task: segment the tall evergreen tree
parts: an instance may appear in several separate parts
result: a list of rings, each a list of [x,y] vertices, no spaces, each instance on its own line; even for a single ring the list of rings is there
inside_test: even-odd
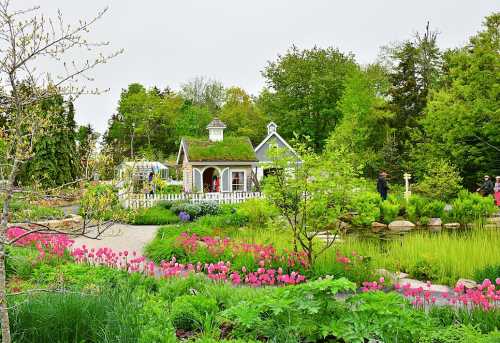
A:
[[[24,184],[28,184],[37,183],[43,186],[56,186],[71,182],[78,178],[79,174],[79,164],[76,146],[76,125],[74,117],[74,107],[72,101],[65,101],[61,95],[56,95],[48,99],[43,100],[39,105],[38,109],[51,118],[49,128],[36,144],[33,148],[33,156],[23,166],[17,180]]]

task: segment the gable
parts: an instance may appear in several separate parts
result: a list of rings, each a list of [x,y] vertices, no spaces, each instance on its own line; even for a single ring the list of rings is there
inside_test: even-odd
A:
[[[276,132],[271,132],[255,149],[256,156],[259,162],[269,162],[268,151],[271,146],[276,146],[281,149],[286,149],[292,154],[298,157],[298,156],[294,149]]]

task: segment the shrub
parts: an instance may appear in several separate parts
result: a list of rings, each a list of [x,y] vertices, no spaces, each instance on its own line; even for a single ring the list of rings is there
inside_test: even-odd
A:
[[[157,194],[178,194],[182,193],[183,189],[183,186],[181,185],[164,185],[162,187],[158,188],[157,189]]]
[[[482,223],[488,217],[494,213],[497,209],[491,196],[484,197],[479,194],[466,191],[461,191],[457,199],[452,202],[452,208],[449,214],[449,218],[465,225],[475,222]]]
[[[412,277],[417,279],[426,281],[429,280],[437,280],[439,276],[439,272],[436,266],[432,263],[424,259],[420,259],[413,265],[409,267],[408,272]]]
[[[366,226],[371,225],[372,222],[379,220],[380,216],[380,205],[381,199],[379,194],[374,192],[361,192],[354,195],[351,203],[351,207],[353,211],[357,212],[357,215],[353,219],[353,224],[356,225]]]
[[[89,186],[85,192],[80,202],[80,209],[79,211],[82,216],[89,219],[102,220],[114,219],[117,214],[116,210],[119,206],[118,197],[112,186],[103,184],[99,184],[94,186]]]
[[[500,278],[500,264],[496,264],[494,265],[488,265],[482,268],[475,271],[474,276],[475,280],[479,282],[483,280],[488,279],[494,282],[497,278]],[[496,287],[500,287],[500,285]]]
[[[65,342],[126,342],[137,341],[140,331],[138,314],[141,308],[141,304],[134,300],[130,293],[122,292],[122,294],[117,292],[108,294],[94,295],[69,293],[63,294],[40,294],[33,297],[17,298],[14,302],[15,306],[10,307],[12,340],[16,342],[60,343]]]
[[[389,196],[387,200],[381,202],[381,211],[384,222],[388,224],[396,219],[400,211],[400,205],[398,200],[392,196]]]
[[[65,217],[64,211],[62,209],[58,208],[44,206],[32,204],[22,201],[13,201],[10,207],[10,221],[13,222],[38,221],[42,220],[61,219]]]
[[[212,215],[216,215],[220,213],[220,208],[217,202],[209,201],[204,201],[206,202],[201,202],[198,204],[201,210],[199,216]]]
[[[174,300],[171,307],[171,319],[173,324],[176,329],[180,329],[188,331],[202,331],[205,322],[214,318],[215,314],[219,311],[215,300],[204,296],[205,295],[182,295]]]
[[[462,179],[458,171],[454,165],[445,160],[433,160],[426,164],[425,173],[420,179],[418,183],[413,187],[414,191],[421,194],[426,197],[433,199],[444,201],[448,201],[457,196],[462,187],[461,185]]]
[[[259,228],[264,227],[267,221],[272,218],[278,216],[278,210],[270,203],[263,199],[258,199],[250,199],[240,204],[236,212],[240,215],[244,217],[248,218],[248,225]]]
[[[178,223],[180,218],[173,212],[162,207],[158,206],[153,206],[155,207],[139,209],[133,216],[132,219],[132,224],[139,225],[164,225]]]

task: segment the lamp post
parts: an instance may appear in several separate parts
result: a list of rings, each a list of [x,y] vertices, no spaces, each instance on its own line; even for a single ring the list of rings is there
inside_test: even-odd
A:
[[[405,181],[405,191],[404,196],[406,200],[407,201],[408,201],[411,195],[411,193],[409,185],[409,181],[411,178],[411,174],[407,173],[404,173],[403,177]]]

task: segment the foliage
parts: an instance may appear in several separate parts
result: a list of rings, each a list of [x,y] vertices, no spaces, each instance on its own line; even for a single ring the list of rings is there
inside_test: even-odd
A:
[[[184,295],[177,298],[172,302],[171,309],[171,319],[173,324],[176,329],[181,329],[191,331],[201,331],[205,322],[211,319],[213,320],[215,315],[218,311],[218,308],[215,300],[201,295]]]
[[[12,202],[10,208],[11,211],[10,216],[10,222],[22,222],[31,221],[31,222],[43,220],[57,219],[61,219],[65,217],[64,211],[60,208],[44,206],[40,205],[32,204],[21,200],[17,200]]]
[[[423,156],[430,156],[453,160],[468,189],[475,189],[478,181],[485,174],[500,174],[500,169],[497,158],[500,147],[500,135],[497,129],[500,125],[498,111],[498,87],[499,79],[498,70],[500,62],[498,55],[500,44],[498,39],[499,29],[500,13],[496,12],[485,18],[483,30],[471,38],[469,43],[464,47],[452,50],[446,53],[443,80],[440,87],[431,92],[425,116],[420,122],[424,130],[423,136],[416,142],[414,154],[418,160]]]
[[[193,203],[187,202],[176,202],[170,205],[170,210],[177,214],[184,212],[190,216],[191,220],[208,215],[215,215],[219,214],[220,210],[218,203],[208,201],[206,202]]]
[[[267,221],[272,218],[278,216],[278,210],[271,204],[267,200],[254,198],[255,199],[250,199],[240,204],[236,212],[239,215],[243,217],[248,218],[248,225],[252,227],[260,228],[264,227]]]
[[[477,193],[471,193],[467,191],[461,191],[456,199],[452,203],[452,209],[448,215],[451,220],[456,221],[465,226],[474,222],[482,222],[498,209],[495,205],[491,196],[484,197]]]
[[[203,138],[183,138],[187,148],[187,154],[190,161],[214,161],[218,160],[229,161],[255,161],[256,159],[255,153],[250,140],[246,137],[227,136],[221,141],[213,142]]]
[[[476,270],[474,274],[474,279],[480,281],[478,280],[483,280],[487,279],[492,280],[492,281],[497,279],[496,278],[500,277],[500,263],[496,264],[487,265],[482,268]]]
[[[370,257],[371,264],[374,269],[383,268],[390,271],[417,272],[416,266],[421,266],[426,273],[432,277],[430,281],[454,286],[459,278],[474,279],[476,271],[484,268],[489,265],[495,265],[500,263],[500,257],[496,252],[496,248],[500,241],[500,233],[496,230],[485,230],[477,227],[463,231],[445,231],[438,233],[423,231],[412,232],[401,237],[394,237],[393,239],[381,242],[374,240],[352,237],[346,238],[344,243],[338,247],[342,254],[347,256],[353,251],[362,256]],[[323,258],[328,262],[336,259],[336,255],[328,252]]]
[[[319,232],[331,228],[335,228],[337,219],[347,211],[346,201],[354,186],[356,172],[346,158],[345,150],[341,147],[329,145],[327,149],[323,155],[318,155],[304,145],[298,145],[296,150],[300,157],[300,162],[296,157],[283,153],[280,149],[276,149],[269,153],[271,162],[267,165],[277,171],[274,175],[269,176],[264,184],[264,193],[269,202],[273,204],[287,221],[294,241],[294,252],[300,249],[307,254],[310,265],[314,264],[314,260],[333,244],[333,241],[320,248],[315,247],[314,241]]]
[[[389,195],[387,200],[381,202],[380,204],[380,208],[382,216],[383,219],[386,224],[388,224],[396,219],[396,218],[399,214],[400,210],[400,200],[391,195]]]
[[[454,165],[445,160],[437,160],[425,163],[423,176],[414,187],[414,191],[426,197],[443,201],[448,201],[457,196],[462,187],[461,185],[462,179],[459,174]]]
[[[334,48],[316,48],[301,50],[293,45],[284,55],[279,55],[276,61],[269,62],[263,72],[268,88],[261,93],[259,100],[259,104],[265,112],[272,113],[272,119],[281,127],[280,131],[285,139],[292,139],[296,133],[302,140],[305,136],[312,138],[307,142],[317,153],[323,148],[330,134],[341,118],[342,114],[337,104],[343,93],[346,79],[355,68],[355,63],[352,55],[345,54]]]
[[[182,193],[183,187],[182,185],[163,185],[162,187],[158,188],[157,189],[156,193],[159,194],[178,194]]]
[[[381,199],[379,194],[374,192],[359,192],[354,195],[350,204],[353,211],[357,213],[354,217],[352,221],[354,225],[365,226],[369,226],[373,222],[379,220],[381,213],[380,209],[381,203]]]
[[[25,184],[37,184],[47,187],[52,187],[62,185],[74,181],[80,174],[80,165],[78,161],[78,157],[76,143],[76,125],[74,117],[74,107],[72,102],[64,100],[62,95],[57,94],[50,98],[42,101],[39,107],[40,111],[46,113],[46,117],[50,117],[50,128],[33,147],[33,156],[23,165],[18,178],[18,182]]]
[[[173,212],[162,207],[158,206],[153,206],[155,207],[140,209],[133,214],[131,223],[137,225],[159,225],[174,224],[179,222],[179,217]]]
[[[141,329],[137,325],[142,305],[128,293],[114,293],[97,295],[68,293],[56,294],[42,294],[29,297],[23,297],[14,300],[14,305],[10,311],[12,317],[11,328],[13,335],[13,340],[17,342],[83,342],[114,342],[118,340],[124,342],[137,341]]]
[[[410,198],[406,209],[409,219],[414,222],[420,222],[420,224],[426,225],[430,218],[442,218],[445,216],[444,209],[446,205],[443,201],[437,200],[430,200],[421,196],[416,195],[412,195]]]
[[[80,201],[80,213],[83,217],[100,221],[107,220],[110,218],[114,218],[118,214],[114,211],[118,205],[118,197],[115,191],[111,185],[97,184],[96,185],[87,187],[86,191]]]

